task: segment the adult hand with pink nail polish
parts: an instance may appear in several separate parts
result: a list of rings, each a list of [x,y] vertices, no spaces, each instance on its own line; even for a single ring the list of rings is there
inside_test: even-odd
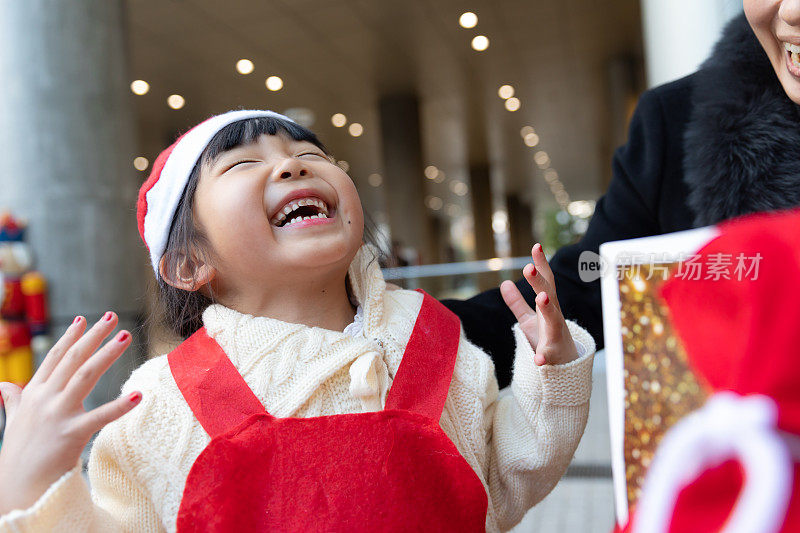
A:
[[[578,352],[560,308],[555,289],[554,277],[541,246],[538,242],[532,249],[533,263],[524,266],[523,275],[536,294],[535,302],[536,306],[535,310],[530,307],[513,281],[504,281],[500,286],[501,294],[506,304],[513,313],[535,352],[534,361],[537,365],[567,363],[578,358]]]
[[[78,316],[47,355],[29,383],[24,389],[10,383],[0,383],[0,392],[6,411],[7,420],[0,460],[0,515],[12,510],[29,508],[60,477],[75,467],[84,448],[94,433],[131,410],[142,398],[138,392],[114,400],[87,412],[82,403],[100,378],[131,344],[130,332],[122,331],[100,348],[101,343],[116,327],[118,320],[114,313],[108,312],[86,332],[86,319]]]

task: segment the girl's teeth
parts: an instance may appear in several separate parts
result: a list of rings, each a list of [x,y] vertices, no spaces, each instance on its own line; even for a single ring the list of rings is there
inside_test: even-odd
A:
[[[800,54],[799,54],[796,52],[792,52],[791,55],[791,59],[794,64],[800,66]]]

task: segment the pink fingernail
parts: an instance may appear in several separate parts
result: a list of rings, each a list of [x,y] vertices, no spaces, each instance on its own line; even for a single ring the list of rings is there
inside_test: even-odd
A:
[[[108,313],[107,311],[103,317],[104,322],[105,321],[111,321],[113,317],[113,313],[109,311]]]
[[[83,317],[81,316],[76,316],[72,323],[73,325],[79,323],[80,321]]]
[[[130,394],[128,398],[130,402],[135,404],[139,403],[142,397],[141,393],[137,391]]]
[[[543,302],[543,305],[547,305],[549,302],[549,298],[547,294],[545,294]]]
[[[534,277],[538,274],[537,270],[534,265],[534,268],[533,266],[532,271],[531,276]]]
[[[130,335],[127,331],[123,331],[118,334],[116,338],[117,342],[124,342],[128,340],[129,337],[130,339]]]

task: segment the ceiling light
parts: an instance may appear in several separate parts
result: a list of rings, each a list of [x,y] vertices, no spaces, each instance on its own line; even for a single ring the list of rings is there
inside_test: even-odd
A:
[[[240,59],[236,65],[236,69],[239,73],[244,75],[252,73],[254,69],[254,63],[248,59]]]
[[[268,90],[273,91],[278,91],[283,88],[283,81],[280,77],[276,76],[271,76],[266,79],[265,84]]]
[[[331,120],[332,124],[336,127],[342,127],[347,123],[347,119],[345,115],[341,113],[337,113],[333,115],[332,114]]]
[[[172,94],[167,98],[167,102],[170,107],[175,110],[180,109],[185,106],[185,99],[180,95],[176,94]]]
[[[464,28],[468,29],[476,26],[478,22],[478,18],[476,14],[472,12],[466,12],[461,14],[459,18],[459,25]]]
[[[498,96],[503,99],[507,99],[513,97],[515,92],[513,86],[509,85],[502,85],[498,90]]]
[[[426,203],[429,208],[433,210],[440,210],[443,206],[443,200],[436,196],[428,196],[426,199]]]
[[[478,51],[482,51],[486,50],[489,46],[489,40],[486,36],[482,35],[478,35],[472,39],[471,45],[474,50]]]
[[[133,93],[137,95],[142,95],[146,94],[149,90],[150,86],[146,81],[142,80],[136,80],[131,83],[130,87]]]
[[[520,108],[521,104],[519,98],[511,97],[506,100],[504,105],[507,110],[512,112],[516,111]]]
[[[146,170],[149,165],[149,162],[147,158],[141,156],[134,158],[133,165],[136,170],[142,171]]]
[[[455,204],[448,204],[446,207],[446,212],[448,216],[454,217],[458,216],[461,212],[461,207]]]
[[[468,191],[468,185],[463,182],[459,181],[451,182],[451,189],[456,195],[461,196],[465,196]]]
[[[364,130],[363,126],[359,123],[354,122],[353,124],[352,122],[348,128],[348,133],[349,131],[350,135],[354,137],[358,137],[362,135]]]
[[[537,146],[540,140],[538,135],[534,133],[530,133],[524,137],[524,142],[528,147],[533,147]]]
[[[508,232],[509,225],[508,214],[504,211],[495,211],[492,216],[492,224],[493,232],[497,234],[502,234]]]

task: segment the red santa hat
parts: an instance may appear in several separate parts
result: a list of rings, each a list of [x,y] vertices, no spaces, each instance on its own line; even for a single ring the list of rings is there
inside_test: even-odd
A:
[[[236,110],[211,117],[193,128],[181,136],[158,156],[147,179],[139,190],[137,205],[137,218],[139,233],[149,251],[153,269],[158,274],[159,262],[165,250],[174,216],[192,171],[211,139],[223,128],[234,122],[254,118],[269,117],[294,122],[287,117],[271,111],[255,110]]]
[[[746,257],[758,265],[745,276],[731,275],[730,279],[708,280],[670,279],[662,288],[662,296],[668,305],[672,322],[685,347],[692,368],[713,394],[704,407],[677,423],[662,440],[650,466],[634,516],[626,529],[635,533],[716,531],[756,533],[800,531],[800,334],[800,210],[776,214],[751,216],[720,225],[721,235],[698,252],[703,260]]]

